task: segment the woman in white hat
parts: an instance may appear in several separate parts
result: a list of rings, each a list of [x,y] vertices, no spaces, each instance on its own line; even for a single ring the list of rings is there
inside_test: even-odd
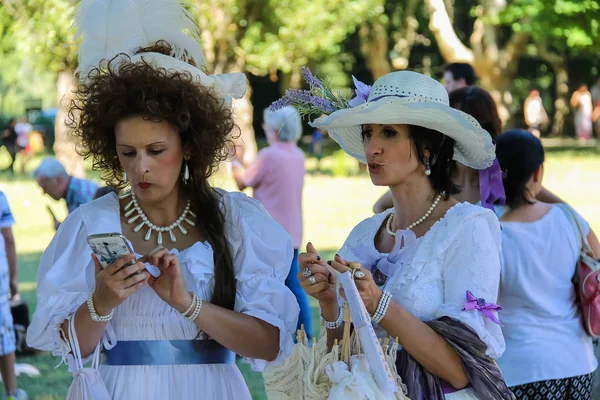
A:
[[[246,358],[255,370],[261,371],[267,364],[285,359],[294,346],[291,333],[295,331],[299,311],[296,299],[284,283],[294,253],[288,233],[271,218],[260,203],[240,193],[230,193],[211,187],[209,178],[219,162],[227,158],[235,125],[230,108],[232,98],[241,98],[246,87],[244,74],[207,75],[202,71],[203,55],[196,37],[187,35],[198,30],[178,0],[81,1],[78,19],[80,36],[80,81],[70,107],[70,125],[83,144],[82,152],[102,171],[107,183],[124,190],[118,195],[112,193],[81,206],[65,220],[40,260],[36,310],[26,338],[31,346],[62,356],[75,376],[67,399],[178,399],[251,399],[250,392],[236,364],[236,353]],[[102,255],[94,256],[87,236],[112,233],[124,238],[120,248],[132,253],[101,264]],[[105,355],[99,368],[83,368],[83,361],[93,359],[93,367],[98,367],[100,351]]]
[[[311,124],[328,132],[348,154],[367,164],[372,182],[378,186],[388,186],[393,195],[394,208],[365,220],[355,227],[334,260],[325,263],[311,243],[300,257],[300,281],[307,293],[318,300],[330,343],[341,338],[342,309],[336,287],[336,272],[349,271],[348,262],[359,261],[363,267],[354,272],[359,292],[380,336],[398,337],[402,350],[398,355],[397,370],[407,387],[410,399],[511,399],[512,395],[504,383],[494,360],[501,356],[505,347],[500,325],[495,312],[501,308],[494,304],[498,295],[500,271],[500,229],[497,217],[488,209],[465,203],[458,203],[450,197],[459,190],[451,180],[455,160],[474,169],[487,169],[495,163],[494,144],[474,118],[448,106],[448,94],[440,83],[421,74],[405,71],[391,73],[377,80],[371,89],[357,81],[357,97],[348,102],[334,98],[329,90],[314,90],[301,96],[289,95],[275,106],[290,102],[304,112],[328,111],[330,115],[318,119]],[[323,83],[311,76],[311,89]],[[326,99],[315,99],[319,93],[327,94]]]

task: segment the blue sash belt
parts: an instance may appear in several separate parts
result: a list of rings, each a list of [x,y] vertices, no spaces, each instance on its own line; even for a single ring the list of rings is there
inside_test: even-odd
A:
[[[149,365],[174,365],[197,364],[235,364],[235,354],[215,341],[211,340],[142,340],[140,341],[118,341],[115,347],[110,350],[104,350],[104,364],[114,366]]]

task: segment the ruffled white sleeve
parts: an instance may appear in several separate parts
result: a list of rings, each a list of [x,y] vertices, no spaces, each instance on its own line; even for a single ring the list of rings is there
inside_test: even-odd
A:
[[[495,359],[499,358],[505,350],[505,343],[500,326],[486,317],[479,310],[463,311],[467,291],[471,292],[477,298],[482,298],[488,303],[496,303],[499,291],[501,239],[500,226],[496,216],[489,210],[480,208],[453,222],[457,229],[451,237],[451,241],[444,258],[443,270],[444,290],[444,302],[437,312],[436,318],[446,316],[459,320],[473,329],[487,346],[486,354]]]
[[[284,283],[290,269],[293,256],[293,249],[290,236],[280,225],[271,218],[261,203],[242,194],[226,194],[229,199],[227,212],[230,213],[229,239],[233,251],[237,290],[235,306],[234,310],[260,319],[279,329],[279,354],[272,364],[277,365],[288,357],[294,345],[292,336],[296,329],[299,313],[299,306],[295,297]],[[269,362],[256,359],[246,359],[255,371],[263,371]]]
[[[67,361],[71,371],[73,367],[70,341],[65,341],[61,331],[61,326],[64,321],[70,318],[85,301],[94,288],[95,284],[95,271],[91,255],[91,251],[86,241],[88,234],[82,221],[81,208],[77,208],[61,225],[41,258],[38,271],[37,306],[30,325],[27,331],[27,342],[31,347],[51,352]]]

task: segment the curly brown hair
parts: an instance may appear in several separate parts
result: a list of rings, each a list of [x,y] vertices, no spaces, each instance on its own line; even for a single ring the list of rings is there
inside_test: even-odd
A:
[[[232,255],[225,234],[225,213],[221,196],[210,186],[208,179],[216,169],[219,163],[226,159],[232,144],[232,133],[237,130],[231,112],[210,88],[203,86],[187,71],[174,71],[155,67],[145,62],[132,63],[124,60],[121,54],[99,68],[93,69],[78,86],[69,104],[67,124],[79,140],[78,151],[85,158],[93,158],[93,168],[102,172],[102,177],[108,185],[124,188],[123,173],[116,149],[115,127],[118,121],[138,114],[153,121],[167,121],[178,129],[184,152],[192,157],[188,161],[191,178],[186,185],[180,185],[180,189],[185,197],[191,200],[197,216],[197,225],[214,249],[215,287],[211,303],[233,310],[236,290]],[[157,52],[168,54],[163,46]]]

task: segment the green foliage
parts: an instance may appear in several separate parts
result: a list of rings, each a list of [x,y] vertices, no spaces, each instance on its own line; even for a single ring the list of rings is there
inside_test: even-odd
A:
[[[498,22],[510,24],[513,30],[527,32],[531,34],[535,42],[542,42],[550,45],[558,51],[592,51],[600,42],[600,3],[596,0],[512,0],[507,8],[499,17]]]
[[[268,0],[262,9],[262,21],[269,21],[265,23],[255,24],[249,28],[241,43],[247,55],[246,61],[258,71],[265,73],[275,66],[285,72],[289,72],[319,57],[330,57],[339,54],[341,50],[341,44],[348,34],[354,31],[359,24],[374,15],[383,4],[384,0]]]
[[[75,9],[74,1],[65,0],[28,0],[26,1],[8,1],[4,11],[10,15],[13,20],[8,32],[7,39],[13,41],[18,52],[31,57],[41,70],[56,72],[74,68],[76,64],[77,49],[74,38],[74,31],[72,27]]]

